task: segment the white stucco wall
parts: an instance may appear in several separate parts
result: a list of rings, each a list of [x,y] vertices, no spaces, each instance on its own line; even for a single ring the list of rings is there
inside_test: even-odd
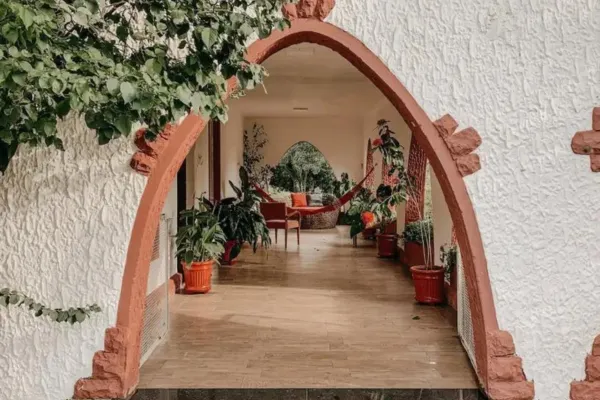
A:
[[[567,399],[570,381],[584,377],[584,358],[600,328],[600,241],[600,175],[589,172],[589,158],[571,154],[569,143],[574,131],[589,129],[591,109],[600,101],[600,7],[596,0],[455,0],[451,1],[339,0],[328,20],[359,38],[389,66],[433,119],[449,112],[465,127],[472,124],[484,139],[479,151],[484,169],[466,179],[484,241],[500,326],[512,332],[528,378],[535,380],[538,400]],[[145,181],[127,166],[134,149],[127,138],[99,148],[92,133],[86,131],[80,122],[73,120],[64,125],[66,153],[50,149],[21,149],[6,175],[0,178],[0,219],[3,231],[0,237],[0,285],[17,288],[56,308],[98,302],[104,311],[82,325],[56,324],[19,309],[0,309],[0,400],[63,399],[71,395],[76,378],[91,374],[92,353],[101,348],[105,328],[114,323],[129,234]],[[228,142],[229,134],[223,133],[223,151],[236,155],[223,174],[224,181],[236,177],[241,157],[241,142]],[[234,118],[223,128],[242,135],[242,120]]]
[[[390,67],[431,117],[436,118],[449,111],[463,126],[473,125],[484,139],[479,151],[484,169],[466,180],[473,200],[485,246],[500,326],[513,334],[528,378],[535,380],[537,399],[555,400],[568,398],[569,382],[584,378],[584,358],[600,328],[600,273],[600,222],[600,175],[589,171],[589,158],[572,154],[569,142],[575,131],[590,129],[590,110],[600,101],[600,4],[595,0],[523,0],[385,1],[339,0],[328,20],[360,39]]]
[[[131,138],[119,139],[105,146],[98,146],[94,133],[86,129],[82,120],[70,118],[60,125],[66,151],[61,152],[52,148],[20,148],[5,175],[0,177],[0,217],[2,233],[0,237],[0,286],[19,290],[44,304],[55,308],[79,306],[96,303],[104,310],[81,324],[55,323],[44,317],[35,318],[32,313],[20,308],[0,308],[0,400],[65,399],[72,396],[74,384],[78,378],[91,375],[91,362],[94,352],[103,348],[104,329],[114,325],[125,259],[130,233],[146,178],[134,172],[128,165],[134,150]]]
[[[254,124],[263,126],[269,140],[263,149],[264,163],[275,166],[291,146],[302,141],[309,142],[319,149],[329,163],[338,179],[343,172],[348,173],[353,180],[362,180],[362,155],[365,145],[363,144],[362,117],[355,118],[333,117],[285,117],[255,118],[251,117],[244,120],[244,129],[251,133]]]
[[[225,197],[233,196],[234,193],[229,184],[230,180],[236,184],[239,180],[239,169],[243,164],[243,141],[244,119],[237,101],[232,101],[230,105],[230,110],[228,122],[222,125],[221,132],[221,194]]]

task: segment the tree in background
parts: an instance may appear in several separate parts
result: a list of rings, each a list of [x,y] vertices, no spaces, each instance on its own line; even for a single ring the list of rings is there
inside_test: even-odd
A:
[[[321,152],[315,146],[308,142],[299,142],[292,146],[284,155],[277,166],[273,170],[273,176],[271,180],[271,185],[287,191],[296,192],[311,192],[317,189],[325,193],[332,193],[334,188],[335,176],[331,167]]]
[[[251,133],[244,129],[243,143],[244,147],[243,159],[244,167],[248,172],[251,183],[263,183],[265,176],[270,171],[270,167],[263,165],[264,156],[263,151],[264,148],[268,142],[268,137],[262,125],[253,124],[252,131]]]
[[[262,82],[266,72],[260,65],[249,63],[245,58],[246,45],[252,37],[266,38],[275,29],[284,29],[290,26],[280,9],[292,0],[60,0],[2,0],[0,4],[0,128],[0,171],[4,171],[20,144],[53,146],[62,150],[63,144],[56,131],[57,119],[64,117],[71,112],[84,115],[87,126],[94,130],[100,144],[131,133],[133,124],[139,123],[145,126],[148,139],[154,139],[167,123],[174,122],[190,111],[201,114],[205,118],[227,119],[227,107],[223,100],[227,91],[227,80],[236,76],[240,90],[251,89]]]

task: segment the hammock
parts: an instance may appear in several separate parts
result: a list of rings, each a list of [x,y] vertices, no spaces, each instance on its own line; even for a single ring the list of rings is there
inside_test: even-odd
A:
[[[374,171],[375,167],[374,166],[356,186],[346,193],[340,198],[330,205],[319,207],[288,207],[288,211],[298,211],[301,216],[315,215],[318,214],[334,211],[340,208],[347,203],[358,194],[365,182]],[[269,194],[256,184],[254,186],[260,196],[268,202],[276,202]]]

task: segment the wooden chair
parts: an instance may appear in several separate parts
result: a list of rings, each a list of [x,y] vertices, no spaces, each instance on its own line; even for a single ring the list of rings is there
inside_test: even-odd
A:
[[[277,244],[278,232],[279,229],[283,229],[285,233],[285,249],[287,249],[288,230],[293,229],[297,229],[297,243],[300,244],[300,236],[301,216],[298,211],[288,213],[287,205],[284,203],[270,202],[272,203],[260,203],[260,210],[266,221],[267,227],[275,230],[275,241]]]

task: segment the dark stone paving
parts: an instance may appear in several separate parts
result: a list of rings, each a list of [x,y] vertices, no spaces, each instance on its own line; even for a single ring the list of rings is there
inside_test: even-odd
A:
[[[483,400],[487,398],[477,390],[449,389],[445,390],[435,389],[144,389],[138,391],[130,400]]]

